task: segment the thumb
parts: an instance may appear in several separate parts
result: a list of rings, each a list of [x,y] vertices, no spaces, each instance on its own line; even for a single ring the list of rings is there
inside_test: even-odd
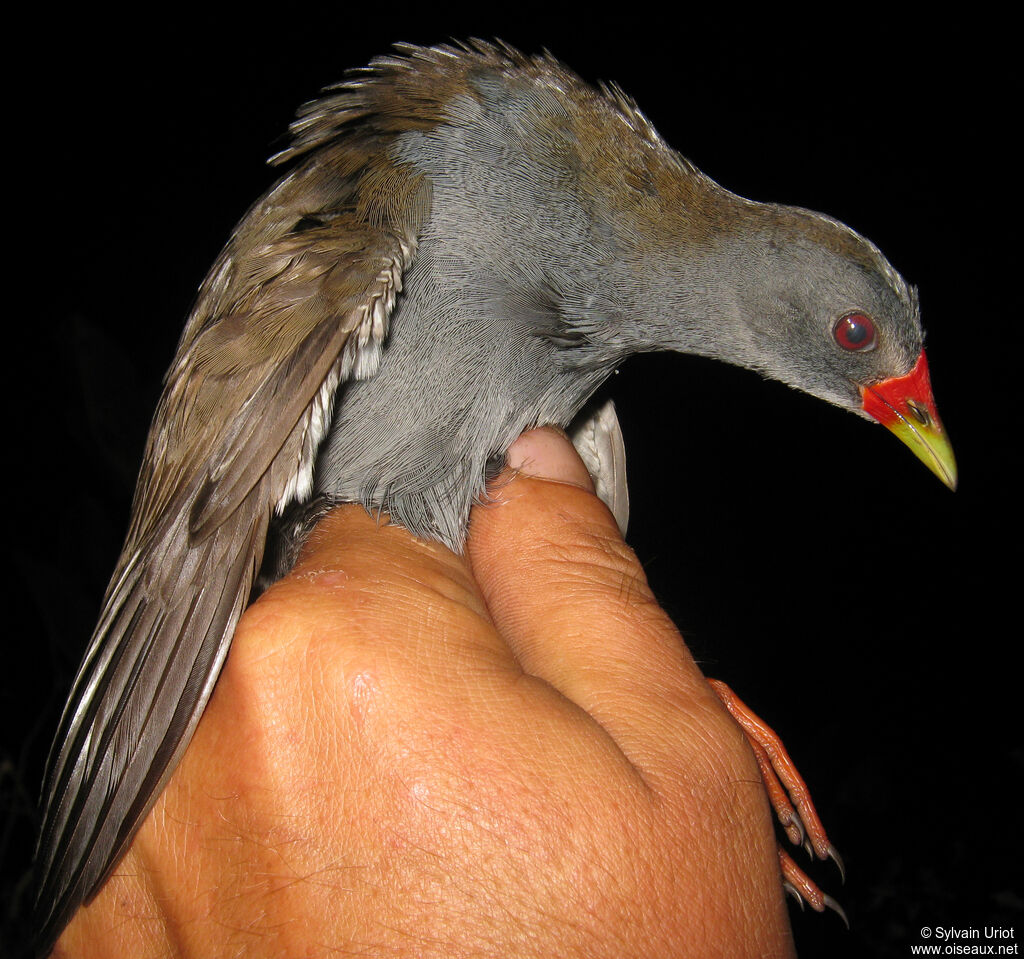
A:
[[[543,515],[558,497],[554,489],[544,493],[545,487],[522,480],[537,480],[574,488],[582,492],[565,491],[563,507],[570,507],[570,514],[581,520],[586,517],[600,527],[606,526],[602,519],[611,515],[596,495],[594,480],[581,457],[565,433],[553,427],[544,427],[522,434],[509,449],[506,460],[507,470],[491,490],[491,503],[502,503],[505,512],[533,514],[539,509]],[[542,522],[546,527],[551,519],[545,518]],[[511,504],[525,497],[528,501]],[[503,522],[509,517],[501,516]]]
[[[557,431],[542,429],[520,437],[508,456],[519,472],[506,471],[490,489],[490,502],[474,509],[466,552],[493,621],[525,672],[544,680],[596,719],[640,766],[678,761],[679,743],[650,740],[649,727],[681,730],[692,724],[679,714],[718,708],[713,696],[674,625],[653,596],[639,561],[624,541],[611,513],[592,491],[593,485],[571,443]]]
[[[552,427],[544,427],[522,434],[509,450],[506,461],[508,468],[516,473],[537,478],[576,486],[591,493],[595,492],[594,482],[575,448],[563,432]]]

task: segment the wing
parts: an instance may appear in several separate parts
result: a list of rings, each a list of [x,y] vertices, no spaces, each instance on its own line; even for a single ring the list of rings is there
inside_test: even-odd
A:
[[[126,849],[186,748],[210,695],[258,570],[272,511],[309,492],[316,446],[329,424],[334,392],[342,381],[375,372],[394,301],[416,246],[419,186],[410,176],[400,217],[368,217],[359,195],[372,158],[355,173],[351,149],[338,169],[321,153],[282,181],[245,217],[205,282],[178,349],[149,436],[126,541],[51,751],[43,793],[46,811],[37,856],[39,945],[48,950],[76,909],[95,894]]]

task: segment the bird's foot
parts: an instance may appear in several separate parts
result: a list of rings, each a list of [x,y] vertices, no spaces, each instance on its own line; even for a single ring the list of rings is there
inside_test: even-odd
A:
[[[849,921],[844,910],[837,900],[823,892],[794,861],[781,846],[777,849],[783,880],[783,887],[786,893],[792,895],[802,910],[805,902],[818,912],[823,912],[827,908],[836,912],[849,930]]]
[[[745,733],[754,753],[769,799],[790,842],[805,849],[813,857],[833,860],[840,871],[841,880],[845,881],[845,869],[841,858],[829,839],[811,798],[809,790],[778,735],[757,716],[723,681],[708,679],[710,686]],[[846,915],[837,901],[825,894],[796,864],[781,846],[779,855],[784,887],[801,905],[805,902],[818,912],[831,908],[849,925]]]

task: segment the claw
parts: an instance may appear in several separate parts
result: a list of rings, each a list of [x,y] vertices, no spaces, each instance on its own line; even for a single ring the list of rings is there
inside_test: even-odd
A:
[[[784,881],[783,886],[784,892],[792,896],[795,900],[801,910],[804,911],[804,900],[797,888],[788,881]]]
[[[844,863],[842,858],[834,846],[830,844],[827,851],[829,858],[831,858],[836,865],[839,871],[841,879],[841,883],[845,885],[846,873]]]
[[[781,823],[791,843],[795,846],[806,848],[808,841],[805,827],[797,811],[792,808],[788,821],[785,821],[781,812],[775,807]]]
[[[847,916],[844,910],[838,902],[833,898],[827,894],[823,896],[823,905],[837,913],[848,930],[850,929],[850,924]]]

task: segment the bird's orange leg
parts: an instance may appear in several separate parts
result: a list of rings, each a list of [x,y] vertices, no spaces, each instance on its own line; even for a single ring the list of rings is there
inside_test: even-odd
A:
[[[789,840],[822,860],[830,858],[835,862],[844,880],[845,872],[842,860],[829,839],[811,798],[809,790],[778,735],[757,716],[723,681],[708,679],[710,686],[745,733],[752,748],[770,801]],[[819,912],[831,907],[849,925],[844,912],[834,898],[824,894],[780,846],[779,855],[784,887],[802,904],[806,903]]]

